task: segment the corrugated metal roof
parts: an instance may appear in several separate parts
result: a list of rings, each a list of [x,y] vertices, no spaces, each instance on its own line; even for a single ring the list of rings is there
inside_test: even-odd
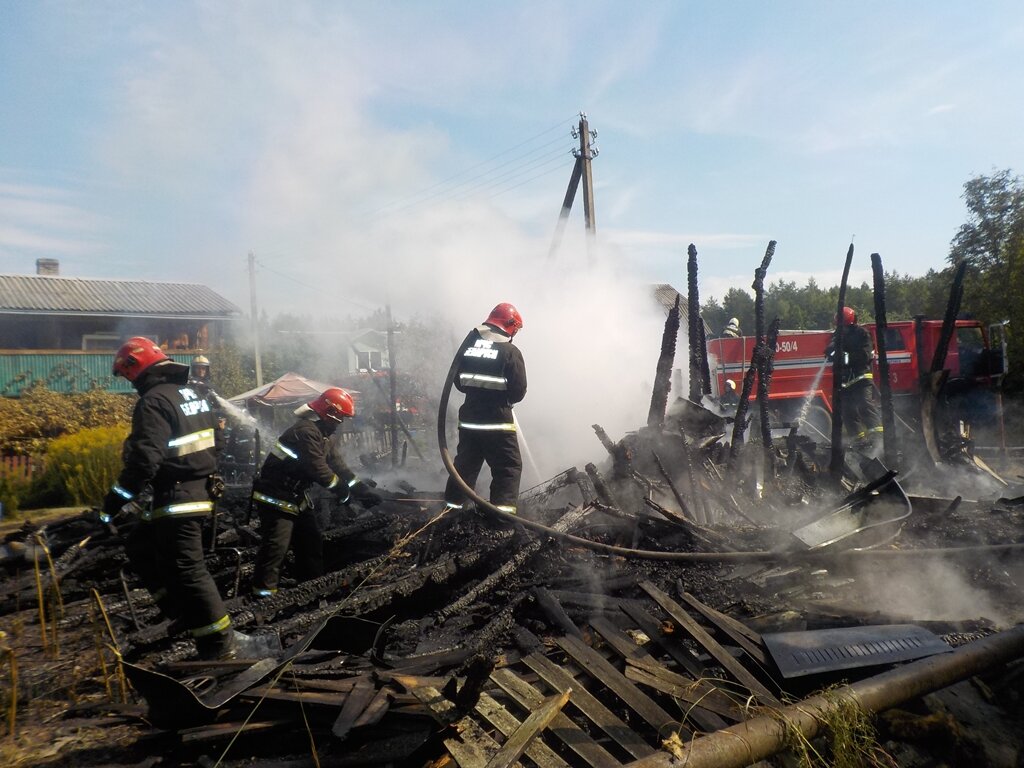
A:
[[[76,278],[56,276],[26,275],[0,275],[0,313],[66,314],[87,313],[165,317],[222,318],[242,314],[238,307],[206,286],[199,284]]]

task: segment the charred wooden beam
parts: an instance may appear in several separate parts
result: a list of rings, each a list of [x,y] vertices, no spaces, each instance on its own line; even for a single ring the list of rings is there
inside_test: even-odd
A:
[[[661,428],[664,423],[671,386],[671,377],[674,361],[680,321],[680,314],[679,305],[681,297],[677,294],[672,308],[669,312],[664,325],[660,354],[658,360],[647,421],[648,427]]]
[[[874,252],[871,256],[876,336],[876,343],[880,380],[881,416],[883,432],[883,455],[887,466],[897,468],[898,456],[898,448],[895,430],[895,418],[887,346],[887,317],[885,287],[885,277],[880,255]]]
[[[830,473],[833,483],[838,486],[841,479],[845,459],[843,447],[843,415],[842,388],[845,367],[843,310],[845,302],[848,280],[854,252],[854,246],[851,242],[847,253],[839,289],[835,321],[836,322],[832,369],[833,383],[833,415],[832,419]]]
[[[687,281],[688,338],[689,354],[689,400],[700,403],[703,392],[710,391],[709,385],[705,390],[705,380],[710,383],[706,350],[706,341],[703,329],[703,322],[700,316],[700,305],[698,281],[697,250],[692,243],[688,246]]]

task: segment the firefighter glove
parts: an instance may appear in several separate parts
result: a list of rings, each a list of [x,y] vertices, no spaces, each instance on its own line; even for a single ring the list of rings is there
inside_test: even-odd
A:
[[[104,499],[102,509],[99,515],[100,521],[106,524],[121,522],[125,522],[137,516],[141,511],[141,507],[135,500],[127,501],[114,491],[109,491]]]
[[[206,490],[210,498],[215,501],[223,497],[226,488],[226,484],[223,476],[217,473],[209,475],[206,481]]]

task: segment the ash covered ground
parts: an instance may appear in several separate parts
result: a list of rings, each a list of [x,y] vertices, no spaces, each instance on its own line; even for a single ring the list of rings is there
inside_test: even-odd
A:
[[[712,419],[699,428],[678,412],[659,427],[605,441],[609,461],[567,470],[523,495],[519,515],[561,532],[620,549],[605,551],[494,519],[483,511],[441,516],[437,487],[416,488],[407,479],[424,475],[412,467],[381,479],[392,498],[370,512],[320,500],[330,574],[257,602],[247,594],[259,531],[246,518],[248,488],[235,487],[220,505],[215,551],[208,559],[237,629],[280,642],[287,651],[258,664],[197,662],[192,644],[168,626],[130,573],[117,533],[101,527],[88,511],[21,528],[6,537],[0,625],[6,650],[2,696],[15,713],[0,753],[8,765],[413,765],[473,762],[465,753],[510,737],[501,718],[528,719],[530,695],[558,692],[545,659],[569,676],[638,736],[631,748],[603,732],[572,697],[564,710],[572,725],[619,765],[663,748],[666,725],[691,738],[755,715],[762,708],[877,674],[891,663],[786,679],[756,641],[772,633],[914,624],[956,649],[1009,628],[1024,620],[1024,560],[1012,545],[1024,542],[1024,502],[1019,464],[990,460],[1002,480],[966,461],[908,472],[885,483],[885,468],[852,451],[840,484],[828,478],[826,455],[815,445],[796,441],[768,456],[755,441],[734,458],[711,438],[722,425]],[[1016,660],[876,716],[877,743],[897,765],[1020,765],[1024,716],[1022,663]],[[522,765],[594,764],[557,737],[558,729],[537,736]],[[663,561],[630,555],[627,551],[742,554],[708,561]],[[682,699],[682,678],[706,689],[710,709]],[[715,643],[689,630],[682,609]]]

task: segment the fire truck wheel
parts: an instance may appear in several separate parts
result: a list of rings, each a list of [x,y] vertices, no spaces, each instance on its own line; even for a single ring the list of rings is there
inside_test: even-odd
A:
[[[824,408],[820,406],[810,406],[803,420],[798,427],[798,433],[807,437],[819,443],[830,444],[831,440],[832,421],[830,413]]]

